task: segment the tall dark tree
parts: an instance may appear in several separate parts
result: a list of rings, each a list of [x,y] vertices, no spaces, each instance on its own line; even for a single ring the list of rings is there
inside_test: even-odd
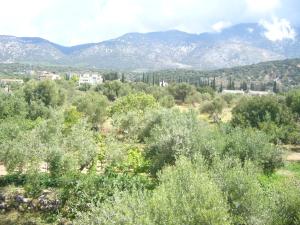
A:
[[[273,91],[274,93],[278,93],[279,91],[278,86],[277,88],[277,83],[275,80],[273,83]]]
[[[215,91],[216,89],[216,78],[214,75],[212,82],[211,81],[211,86]]]
[[[219,89],[219,92],[223,92],[223,84],[222,81]]]
[[[126,74],[122,73],[121,80],[122,83],[126,82],[125,81],[125,75]]]

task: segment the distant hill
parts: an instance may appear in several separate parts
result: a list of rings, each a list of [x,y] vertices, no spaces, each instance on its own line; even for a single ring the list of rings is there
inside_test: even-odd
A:
[[[274,81],[275,81],[284,88],[289,88],[297,86],[300,87],[300,59],[289,59],[287,60],[265,62],[257,64],[214,70],[209,71],[189,70],[182,69],[168,70],[164,70],[140,74],[135,76],[135,80],[141,80],[144,76],[151,82],[155,77],[155,80],[163,80],[169,82],[181,80],[181,81],[190,83],[195,84],[201,80],[206,81],[208,78],[210,81],[215,77],[218,84],[222,82],[224,86],[230,78],[238,83],[245,82],[249,85],[252,83],[260,85],[260,84],[264,84],[267,88],[271,89]],[[236,86],[237,90],[240,86]]]
[[[271,41],[264,36],[265,29],[258,24],[253,23],[251,24],[240,24],[226,29],[221,32],[196,34],[191,34],[175,30],[161,32],[143,33],[130,33],[115,39],[93,44],[87,44],[70,47],[61,46],[41,38],[23,38],[11,36],[0,36],[0,62],[5,63],[24,63],[54,65],[83,66],[93,68],[109,69],[132,70],[138,71],[168,69],[176,68],[210,70],[215,69],[246,65],[268,61],[292,58],[300,58],[300,39],[299,37],[300,29],[295,28],[297,34],[295,39],[285,39],[281,41]]]

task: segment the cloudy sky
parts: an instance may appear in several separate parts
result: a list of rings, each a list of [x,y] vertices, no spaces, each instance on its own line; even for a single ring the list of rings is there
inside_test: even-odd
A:
[[[291,32],[290,27],[300,25],[300,17],[298,16],[300,11],[300,0],[0,0],[0,34],[20,36],[35,36],[42,37],[57,43],[68,46],[82,43],[93,42],[97,42],[117,37],[125,33],[132,32],[142,32],[159,31],[175,29],[193,33],[210,32],[218,32],[228,26],[235,24],[249,22],[259,22],[268,29],[270,39],[275,34],[279,37],[293,36],[293,29]]]

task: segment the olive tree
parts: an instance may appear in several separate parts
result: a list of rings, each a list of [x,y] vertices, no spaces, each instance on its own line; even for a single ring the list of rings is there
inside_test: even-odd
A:
[[[107,114],[107,110],[109,103],[106,97],[102,95],[95,92],[87,92],[80,96],[75,100],[73,104],[79,112],[83,113],[88,119],[88,121],[92,124],[94,128],[98,128],[98,125],[104,122],[106,118]]]

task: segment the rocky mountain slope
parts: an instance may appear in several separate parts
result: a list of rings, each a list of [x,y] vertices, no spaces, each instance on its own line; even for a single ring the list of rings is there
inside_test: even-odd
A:
[[[70,47],[61,46],[40,38],[20,38],[12,36],[0,36],[0,63],[26,63],[59,65],[82,66],[107,69],[152,70],[158,69],[179,68],[202,69],[202,70],[222,68],[252,64],[266,61],[277,60],[300,57],[300,29],[295,29],[296,34],[294,38],[272,41],[265,34],[265,28],[258,24],[240,24],[226,29],[221,32],[196,34],[191,34],[175,30],[163,32],[142,33],[130,33],[115,39],[93,44],[88,44]]]

